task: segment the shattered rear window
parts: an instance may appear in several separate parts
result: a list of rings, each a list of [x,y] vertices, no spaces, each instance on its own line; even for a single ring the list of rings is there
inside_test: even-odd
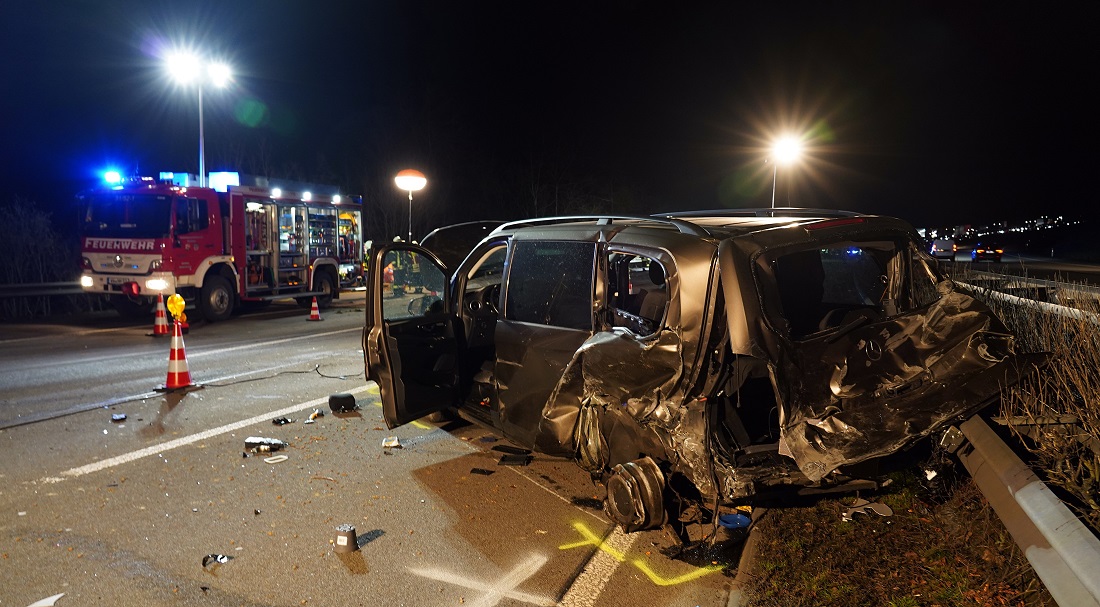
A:
[[[771,263],[779,295],[782,313],[788,325],[791,338],[798,339],[845,325],[859,318],[879,320],[928,305],[937,299],[936,278],[919,256],[913,255],[914,248],[889,240],[847,241],[781,255]]]

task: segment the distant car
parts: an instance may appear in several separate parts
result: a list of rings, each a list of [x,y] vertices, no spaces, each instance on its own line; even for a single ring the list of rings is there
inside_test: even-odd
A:
[[[933,239],[930,252],[934,258],[941,259],[954,260],[957,249],[956,243],[950,239]]]
[[[985,244],[979,243],[974,246],[971,252],[972,261],[986,261],[1001,262],[1003,253],[1003,248],[997,245],[991,244]]]

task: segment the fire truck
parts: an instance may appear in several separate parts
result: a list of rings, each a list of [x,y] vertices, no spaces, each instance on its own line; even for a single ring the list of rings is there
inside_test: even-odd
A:
[[[159,295],[179,294],[208,321],[226,320],[241,304],[261,304],[290,297],[308,309],[316,296],[319,309],[328,307],[340,294],[340,288],[362,282],[362,245],[361,200],[307,191],[286,191],[275,187],[251,185],[228,185],[216,188],[188,186],[193,176],[165,173],[160,178],[142,177],[118,180],[77,196],[83,212],[81,285],[85,293],[104,295],[124,317],[151,314]]]

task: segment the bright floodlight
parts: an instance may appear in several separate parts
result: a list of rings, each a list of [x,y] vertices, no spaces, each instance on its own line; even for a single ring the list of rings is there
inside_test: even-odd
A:
[[[304,191],[302,194],[302,200],[305,201],[310,201],[312,198],[312,193],[309,191]]]
[[[426,184],[426,178],[421,172],[411,169],[406,169],[399,172],[395,178],[395,182],[398,188],[405,190],[411,193],[423,189]]]
[[[802,151],[802,145],[800,141],[794,137],[786,136],[776,141],[773,147],[773,155],[776,161],[784,164],[788,164],[798,159]]]
[[[208,65],[208,76],[213,84],[218,87],[225,87],[230,81],[232,77],[232,73],[230,68],[227,64],[220,63]]]
[[[200,62],[196,56],[185,53],[173,53],[167,57],[166,63],[168,72],[180,83],[188,83],[194,79],[200,72]]]

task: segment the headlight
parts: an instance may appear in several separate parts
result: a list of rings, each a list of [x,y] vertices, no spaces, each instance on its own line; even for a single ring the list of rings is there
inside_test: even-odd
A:
[[[146,281],[145,286],[147,290],[154,291],[163,291],[167,289],[168,285],[167,281],[163,279],[151,279]]]
[[[93,277],[86,275],[82,275],[80,279],[80,283],[83,288],[88,288],[93,286]]]

